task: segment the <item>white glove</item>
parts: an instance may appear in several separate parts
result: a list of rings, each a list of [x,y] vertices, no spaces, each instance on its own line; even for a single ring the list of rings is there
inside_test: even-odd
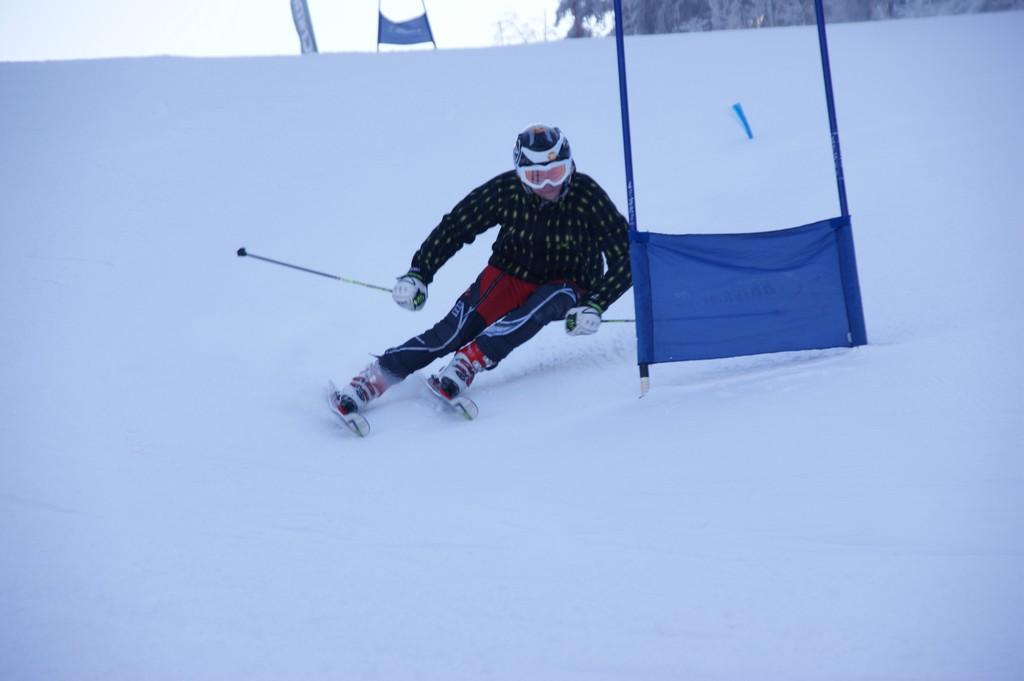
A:
[[[393,299],[400,307],[414,311],[422,309],[427,299],[427,286],[422,280],[417,273],[412,271],[398,278],[392,292]]]
[[[581,306],[575,307],[569,310],[565,319],[566,329],[566,333],[573,336],[580,335],[587,335],[592,334],[598,331],[601,325],[601,314],[598,308],[591,304],[586,304]]]

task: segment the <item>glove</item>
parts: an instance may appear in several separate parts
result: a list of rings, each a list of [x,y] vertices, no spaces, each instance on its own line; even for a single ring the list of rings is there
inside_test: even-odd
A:
[[[411,271],[398,278],[392,292],[393,299],[400,307],[414,311],[422,309],[427,299],[427,286],[416,271]]]
[[[601,311],[595,304],[585,304],[584,305],[572,308],[569,310],[565,319],[566,327],[566,333],[573,336],[593,334],[598,331],[601,325]]]

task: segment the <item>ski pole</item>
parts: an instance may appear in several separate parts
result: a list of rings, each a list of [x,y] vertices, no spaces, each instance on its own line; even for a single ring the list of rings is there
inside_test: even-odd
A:
[[[333,279],[342,282],[391,293],[392,289],[336,275],[315,270],[250,253],[243,247],[238,249],[237,254],[240,257],[248,257],[278,265],[321,276]]]
[[[392,289],[336,275],[315,270],[250,253],[243,247],[238,249],[237,254],[240,257],[248,257],[259,260],[313,274],[325,277],[346,283],[357,285],[390,293]],[[602,323],[635,323],[635,319],[602,319]]]

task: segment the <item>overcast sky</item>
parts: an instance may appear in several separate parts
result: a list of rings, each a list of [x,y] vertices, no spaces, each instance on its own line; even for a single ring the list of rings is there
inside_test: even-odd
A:
[[[291,16],[289,0],[0,0],[0,61],[70,59],[167,54],[197,56],[296,54],[300,48]],[[559,0],[425,0],[428,14],[439,48],[499,45],[502,39],[507,44],[544,39],[546,15],[549,39],[566,34],[568,21],[554,29],[554,14]],[[370,51],[376,50],[377,0],[307,0],[321,52]],[[422,14],[421,0],[381,0],[384,14],[396,22]]]

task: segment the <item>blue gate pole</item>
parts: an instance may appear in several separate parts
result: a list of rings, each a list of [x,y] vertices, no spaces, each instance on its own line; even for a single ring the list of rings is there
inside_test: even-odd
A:
[[[614,0],[614,12],[621,114],[627,197],[628,224],[632,241],[637,232],[637,225],[629,116],[627,81],[626,77],[623,22],[623,14],[621,0]],[[649,390],[649,368],[647,363],[639,363],[639,370],[641,385],[641,397]]]
[[[825,25],[823,0],[815,0],[816,18],[824,82],[827,104],[837,186],[842,217],[846,218],[842,226],[837,229],[837,246],[840,257],[840,268],[843,284],[849,330],[848,335],[849,345],[854,346],[867,344],[866,328],[864,319],[856,261],[842,162]]]
[[[620,96],[622,129],[627,188],[628,216],[629,228],[631,232],[637,232],[634,186],[627,87],[625,63],[623,26],[621,0],[614,0],[614,9],[616,28],[616,37],[618,72]]]
[[[830,127],[836,177],[840,203],[841,213],[843,217],[849,216],[838,130],[828,49],[823,4],[823,0],[815,0],[816,18],[824,82]]]

